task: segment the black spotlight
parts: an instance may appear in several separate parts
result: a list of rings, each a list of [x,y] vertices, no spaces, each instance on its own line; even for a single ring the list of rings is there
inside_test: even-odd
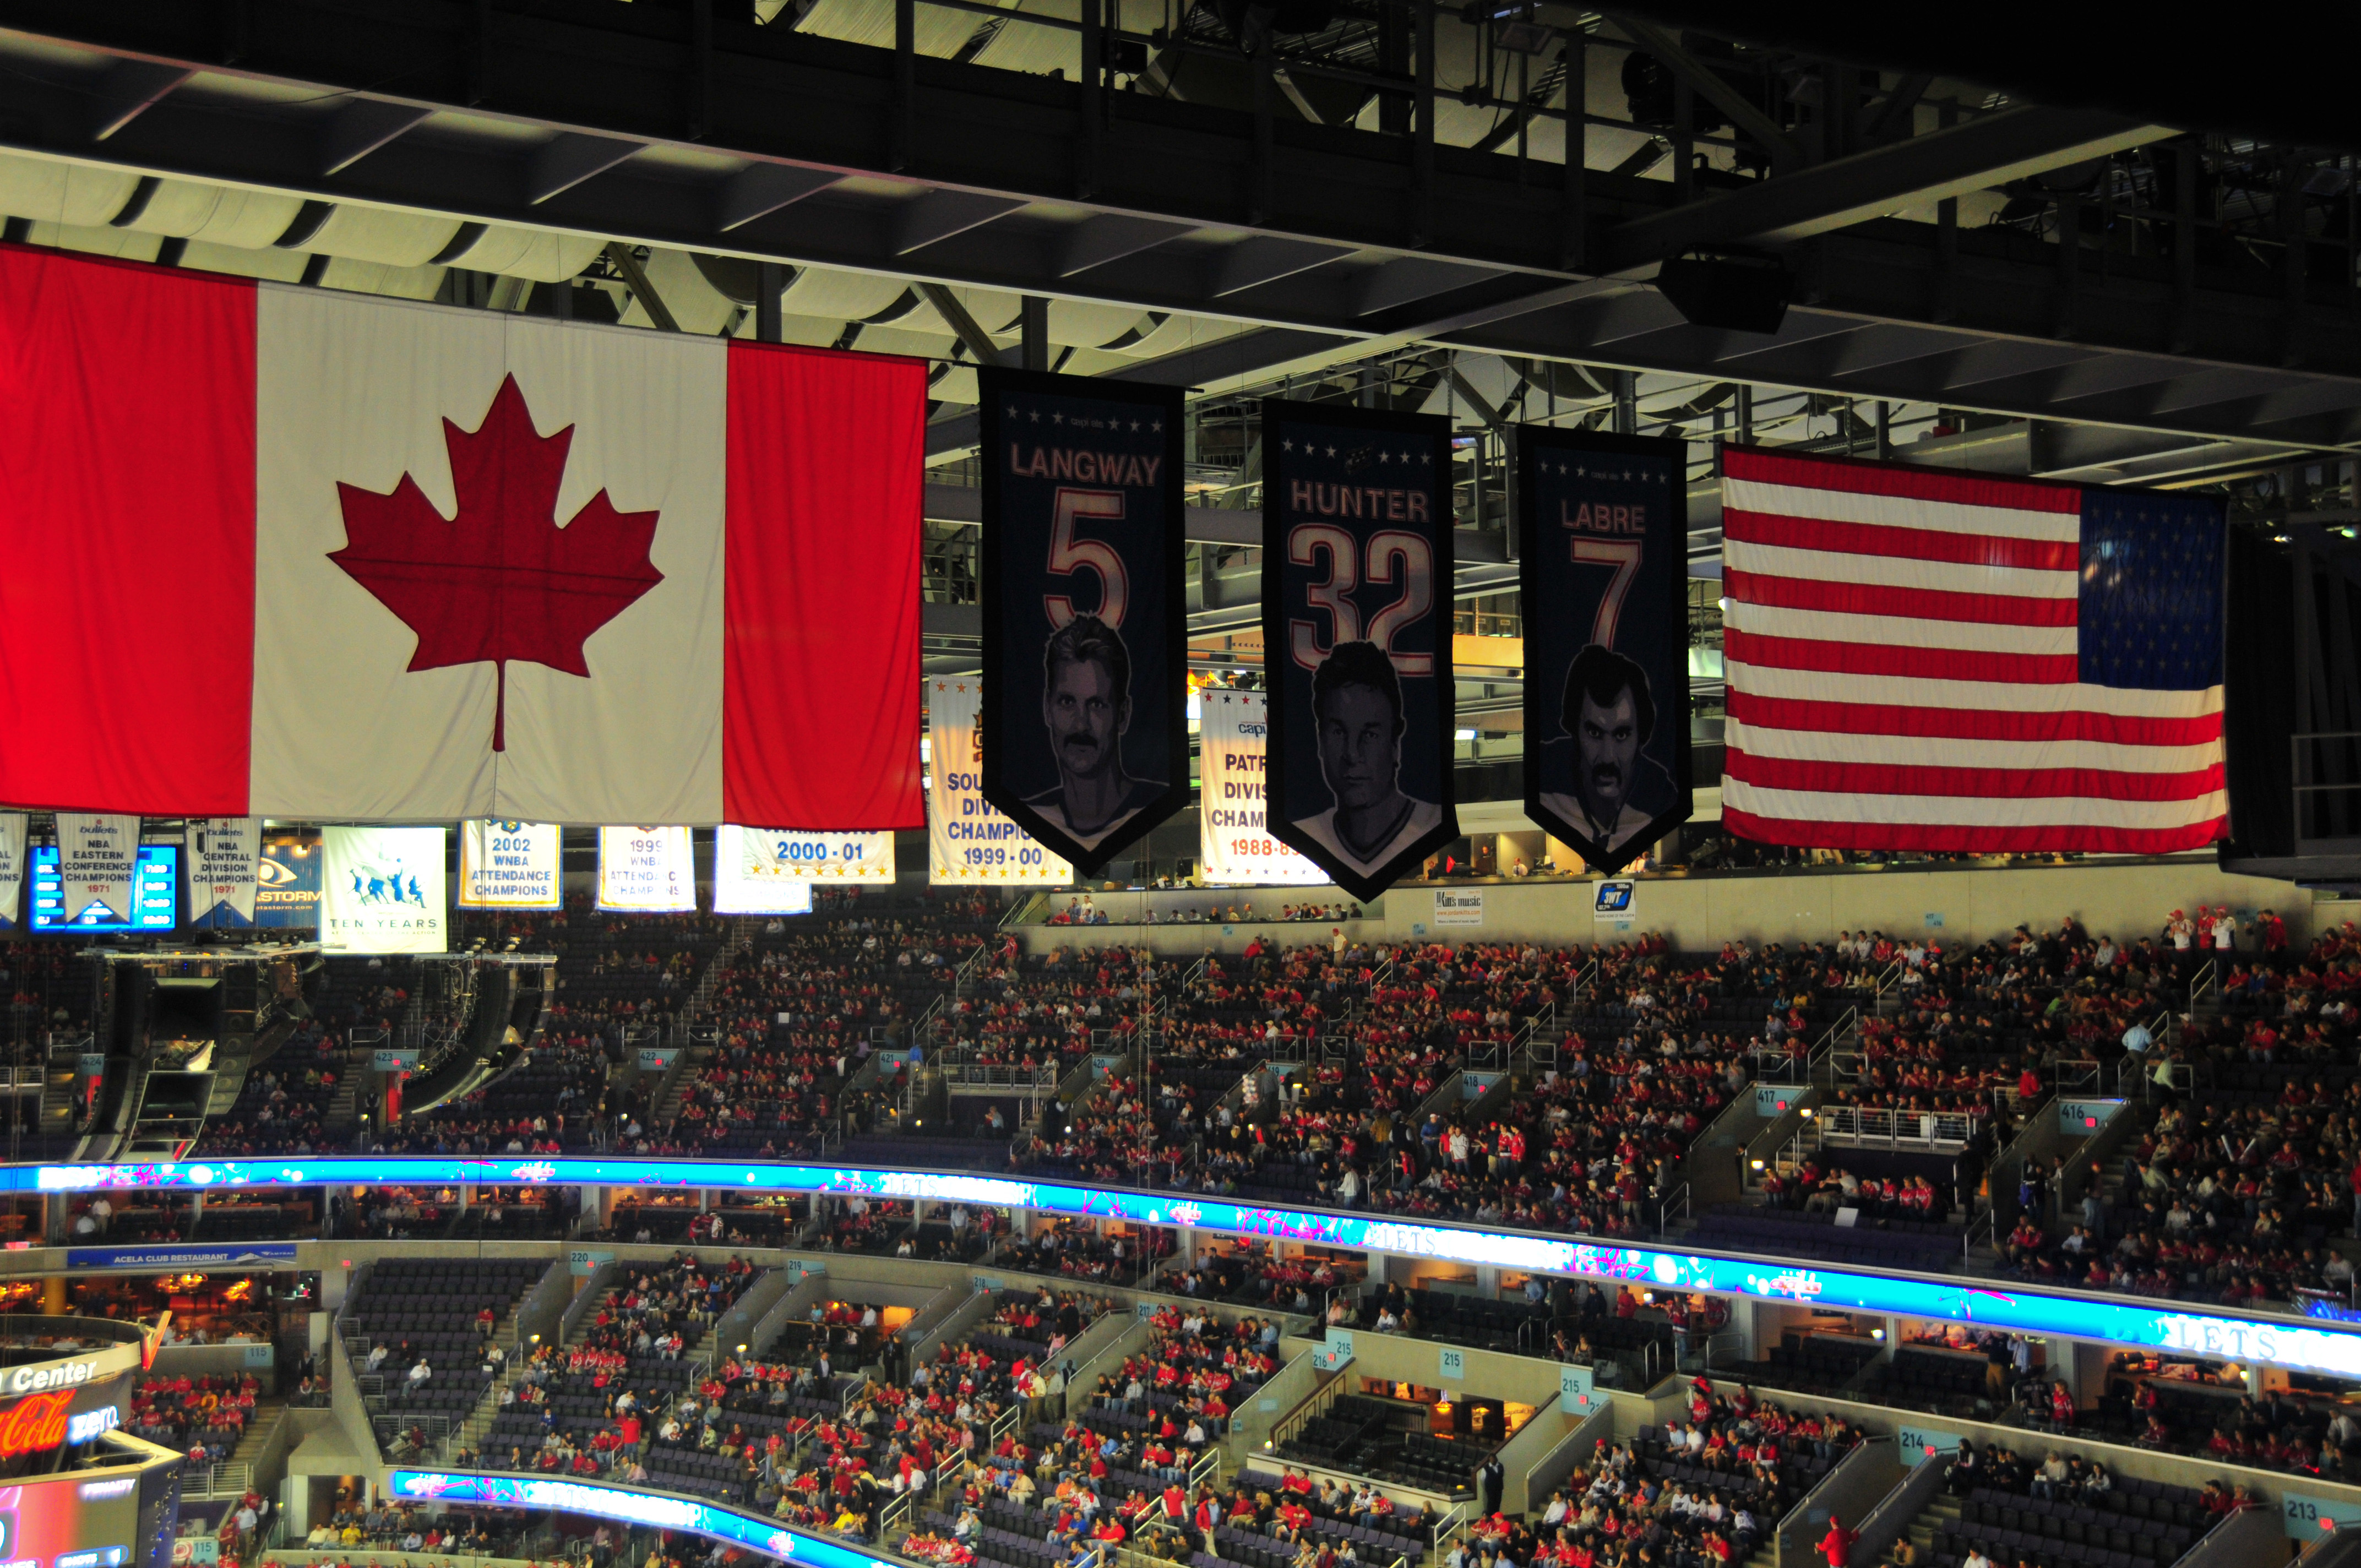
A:
[[[1689,323],[1697,325],[1762,334],[1776,333],[1782,323],[1788,302],[1791,280],[1784,262],[1769,257],[1728,256],[1709,258],[1680,258],[1661,263],[1656,286]]]

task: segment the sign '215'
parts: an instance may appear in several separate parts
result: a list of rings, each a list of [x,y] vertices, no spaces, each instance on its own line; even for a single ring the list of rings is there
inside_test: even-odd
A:
[[[1338,643],[1367,640],[1387,653],[1401,676],[1431,676],[1435,673],[1433,652],[1400,652],[1394,647],[1395,638],[1427,617],[1435,603],[1433,545],[1424,535],[1403,530],[1380,530],[1370,534],[1364,544],[1350,530],[1333,524],[1306,522],[1293,526],[1286,536],[1290,565],[1324,568],[1323,576],[1306,587],[1309,607],[1327,615],[1326,641],[1315,620],[1298,619],[1290,621],[1290,652],[1297,665],[1316,670]],[[1396,587],[1397,596],[1364,621],[1355,593],[1364,584]]]

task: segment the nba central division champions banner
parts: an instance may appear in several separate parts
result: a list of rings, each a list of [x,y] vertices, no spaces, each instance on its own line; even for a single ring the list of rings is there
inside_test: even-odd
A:
[[[987,367],[978,373],[983,472],[982,601],[984,607],[982,773],[984,797],[1043,845],[1093,873],[1189,800],[1182,465],[1183,391]]]
[[[979,683],[972,679],[935,679],[926,682],[929,763],[927,795],[930,883],[940,885],[1064,886],[1072,881],[1072,865],[1030,836],[986,799],[982,784]]]
[[[1683,442],[1527,426],[1519,428],[1521,598],[1523,607],[1525,807],[1528,816],[1603,872],[1613,874],[1691,815],[1692,805],[1686,653],[1686,449]]]
[[[1268,809],[1273,836],[1295,848],[1356,898],[1370,898],[1457,835],[1452,781],[1454,692],[1449,620],[1453,573],[1450,428],[1443,417],[1371,412],[1272,400],[1263,405],[1265,668],[1270,698]]]
[[[254,817],[192,818],[186,823],[188,903],[194,925],[248,927],[255,926],[261,845],[261,821]]]
[[[918,826],[919,538],[926,385],[924,363],[447,308],[18,248],[0,253],[0,455],[12,494],[1,513],[0,802],[167,816],[260,816],[329,821],[748,822],[863,832]],[[172,702],[153,698],[161,670],[172,671]]]

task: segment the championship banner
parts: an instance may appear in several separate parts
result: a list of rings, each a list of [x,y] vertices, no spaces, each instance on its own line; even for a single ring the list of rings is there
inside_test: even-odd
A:
[[[973,679],[936,679],[927,683],[929,760],[927,802],[931,885],[1066,886],[1072,881],[1072,868],[993,806],[983,793],[979,730],[980,691]]]
[[[507,820],[467,819],[460,823],[460,881],[456,903],[465,909],[545,910],[562,907],[562,829],[560,825]]]
[[[254,924],[264,928],[314,928],[319,924],[321,848],[317,835],[285,834],[265,840],[255,871],[258,886]]]
[[[1527,425],[1519,429],[1521,598],[1523,605],[1525,806],[1527,815],[1606,874],[1614,874],[1692,814],[1687,671],[1686,448],[1684,442]]]
[[[142,821],[137,816],[63,813],[56,814],[60,883],[64,894],[63,923],[77,922],[93,905],[103,905],[116,920],[127,922],[132,918],[133,886]]]
[[[730,824],[716,828],[714,871],[714,912],[718,915],[750,915],[778,916],[809,914],[813,906],[811,881],[800,875],[791,875],[766,857],[758,841],[749,845],[750,830]]]
[[[644,913],[695,913],[697,907],[691,831],[686,826],[611,826],[599,828],[597,909],[609,912]]]
[[[1045,846],[1092,873],[1186,804],[1189,796],[1183,510],[1183,390],[985,367],[978,371],[983,469],[981,587],[983,619],[983,796]]]
[[[1269,833],[1266,807],[1268,700],[1264,693],[1206,689],[1200,692],[1200,880],[1207,885],[1323,885],[1330,880],[1322,869]]]
[[[261,823],[256,817],[193,817],[186,823],[188,900],[193,926],[253,927],[256,923]]]
[[[18,928],[21,892],[26,874],[28,816],[24,813],[0,813],[0,931]]]
[[[1273,835],[1301,851],[1356,898],[1370,899],[1458,835],[1453,795],[1454,695],[1449,616],[1454,573],[1450,434],[1446,420],[1267,399],[1263,407],[1265,675],[1270,694],[1269,794]]]
[[[717,864],[734,837],[741,870],[747,877],[838,882],[845,881],[891,883],[895,877],[895,838],[892,832],[835,833],[763,828],[725,825],[717,830]]]
[[[324,952],[354,954],[428,953],[447,951],[446,829],[440,828],[390,828],[331,826],[322,828],[322,910],[318,938]]]

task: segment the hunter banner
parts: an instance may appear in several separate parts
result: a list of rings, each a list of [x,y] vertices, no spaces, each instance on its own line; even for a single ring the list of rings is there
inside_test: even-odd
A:
[[[1620,871],[1690,815],[1692,807],[1687,674],[1686,448],[1682,442],[1526,425],[1519,429],[1521,596],[1523,606],[1525,806],[1527,815],[1606,874]]]
[[[983,619],[983,794],[1042,844],[1091,873],[1187,803],[1189,795],[1183,507],[1183,391],[985,367],[978,372],[983,471],[981,586]]]
[[[63,894],[62,923],[77,922],[95,905],[103,906],[115,921],[128,922],[133,918],[133,886],[141,831],[141,819],[138,816],[63,813],[55,816],[60,883]]]
[[[0,813],[0,932],[18,928],[21,893],[26,872],[28,815],[21,813]]]
[[[261,820],[254,817],[190,818],[186,825],[188,902],[192,926],[250,927],[256,924]]]
[[[1454,569],[1450,433],[1445,419],[1270,400],[1264,401],[1264,630],[1270,719],[1268,786],[1272,830],[1357,898],[1372,898],[1458,834],[1453,796],[1454,696],[1449,619]]]
[[[463,908],[520,910],[561,908],[562,828],[558,824],[505,820],[467,819],[460,823],[460,879],[456,904]]]
[[[611,826],[600,828],[597,908],[603,911],[638,913],[695,913],[697,905],[691,831],[686,826]]]
[[[1327,883],[1324,871],[1271,835],[1267,816],[1268,699],[1263,693],[1206,688],[1198,694],[1200,718],[1201,881],[1209,885],[1304,885]]]
[[[978,724],[981,696],[975,679],[935,679],[927,682],[928,780],[927,795],[929,848],[929,881],[936,885],[1065,886],[1072,881],[1072,867],[992,806],[983,792]]]
[[[446,828],[389,828],[331,826],[323,828],[322,910],[318,938],[324,952],[359,954],[428,953],[447,951]]]

